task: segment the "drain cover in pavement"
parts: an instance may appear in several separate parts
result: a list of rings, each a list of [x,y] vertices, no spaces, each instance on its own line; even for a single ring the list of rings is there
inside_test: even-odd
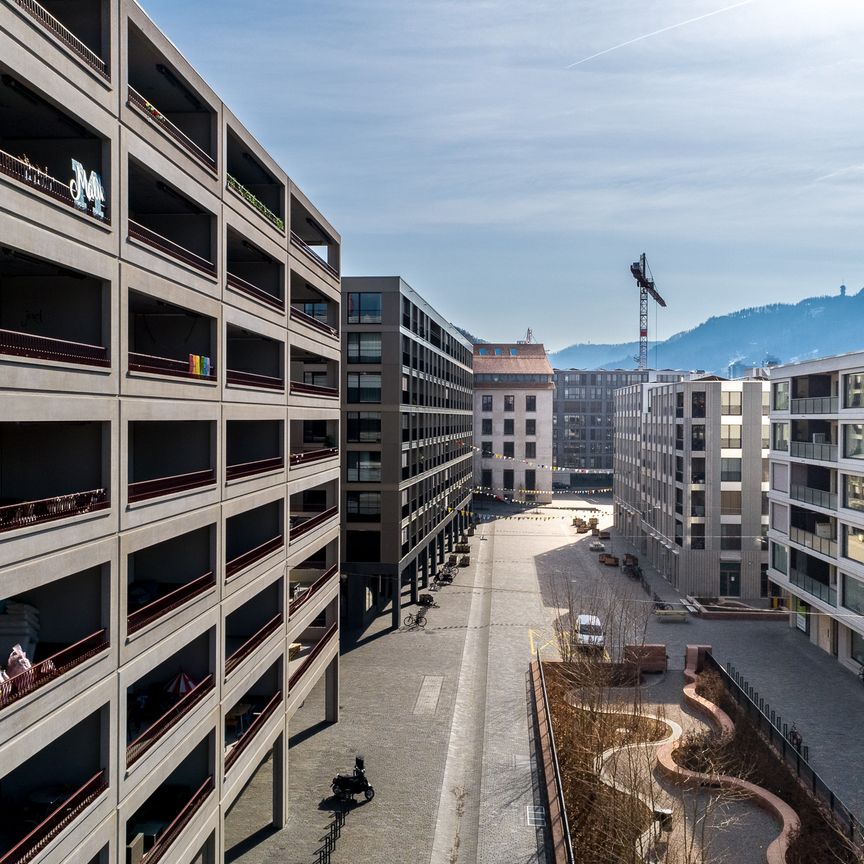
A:
[[[526,806],[526,817],[528,826],[533,827],[545,827],[545,808],[541,806]]]
[[[413,711],[414,715],[431,715],[435,713],[443,682],[443,676],[425,676],[422,683]]]

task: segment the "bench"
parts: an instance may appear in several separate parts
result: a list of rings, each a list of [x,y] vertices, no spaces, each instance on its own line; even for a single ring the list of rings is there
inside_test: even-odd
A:
[[[660,621],[675,621],[679,622],[688,621],[690,612],[684,608],[673,608],[669,609],[656,609],[654,613]]]

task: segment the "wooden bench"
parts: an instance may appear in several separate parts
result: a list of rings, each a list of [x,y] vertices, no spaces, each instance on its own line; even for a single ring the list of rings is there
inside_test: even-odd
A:
[[[659,620],[664,621],[683,622],[689,619],[689,613],[687,609],[683,608],[673,608],[669,609],[656,609],[654,614]]]
[[[666,671],[668,661],[665,644],[645,644],[641,645],[624,645],[623,658],[624,662],[632,664],[641,673],[657,673]]]

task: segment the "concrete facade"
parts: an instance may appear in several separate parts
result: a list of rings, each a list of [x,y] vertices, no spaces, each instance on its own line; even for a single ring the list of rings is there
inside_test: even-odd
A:
[[[272,823],[278,829],[286,823],[290,719],[313,685],[326,679],[326,720],[338,718],[340,273],[338,233],[135,3],[125,0],[94,0],[72,4],[13,2],[0,5],[0,565],[0,664],[14,677],[0,684],[0,857],[43,862],[222,861],[224,817],[261,761],[271,752],[274,766]],[[6,658],[19,642],[34,665],[23,672]]]
[[[470,343],[400,277],[346,277],[343,281],[343,448],[346,454],[343,470],[343,600],[346,617],[351,626],[364,626],[390,602],[393,627],[399,627],[401,585],[410,584],[412,600],[416,601],[419,587],[425,587],[468,524],[471,495],[472,449],[472,360]]]
[[[770,559],[769,578],[783,593],[790,608],[790,624],[852,671],[864,669],[864,390],[864,352],[775,367],[771,372]]]
[[[672,384],[639,384],[617,390],[615,396],[616,412],[614,494],[615,528],[637,546],[659,572],[680,592],[704,598],[725,597],[755,600],[767,597],[767,511],[768,383],[761,380],[726,380],[710,376]]]

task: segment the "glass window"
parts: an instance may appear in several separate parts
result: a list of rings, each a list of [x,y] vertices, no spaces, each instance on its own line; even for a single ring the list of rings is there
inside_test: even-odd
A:
[[[850,628],[850,654],[851,658],[860,664],[864,665],[864,636],[862,636]]]
[[[493,457],[493,446],[491,441],[483,441],[481,444],[481,455],[484,457]]]
[[[482,404],[482,412],[491,412],[493,409],[493,396],[490,394],[486,394],[481,396]]]
[[[380,363],[382,339],[381,333],[347,333],[347,363]]]
[[[488,352],[486,348],[485,348],[480,347],[478,352],[480,356],[486,356]]]
[[[721,481],[736,482],[740,482],[742,478],[742,460],[739,458],[721,458]]]
[[[511,412],[515,410],[515,395],[504,395],[504,410],[507,411],[511,411]]]
[[[484,489],[490,489],[492,486],[492,471],[489,469],[483,469],[481,476],[481,484]]]
[[[536,412],[536,395],[526,395],[526,412]]]
[[[721,524],[720,528],[721,540],[721,550],[741,550],[741,524]]]
[[[736,516],[741,514],[742,496],[741,490],[721,490],[721,515],[725,515]]]
[[[704,425],[694,425],[691,428],[691,449],[694,451],[705,451],[705,429]]]
[[[726,562],[720,561],[720,588],[719,592],[720,596],[731,596],[735,597],[740,596],[741,589],[740,584],[740,571],[741,567],[740,562]]]
[[[508,491],[512,491],[514,487],[514,471],[509,469],[508,469],[503,471],[503,489]]]
[[[348,323],[381,323],[381,293],[349,292],[348,297]]]
[[[721,424],[721,437],[720,444],[721,448],[741,449],[741,425]]]
[[[518,349],[514,348],[510,348],[509,351],[510,356],[517,356],[518,354]]]
[[[348,451],[347,456],[347,481],[352,482],[381,482],[381,452],[367,451]]]
[[[503,443],[503,456],[513,458],[514,456],[514,442],[510,441]]]
[[[352,403],[381,403],[381,375],[377,373],[349,373],[347,377],[348,387],[347,402]]]
[[[705,523],[692,523],[690,527],[690,548],[694,550],[705,550]]]
[[[845,506],[850,509],[864,511],[864,478],[856,475],[845,475]]]
[[[536,442],[525,442],[525,459],[536,459]]]
[[[864,583],[844,573],[842,577],[843,585],[843,606],[855,612],[860,615],[864,614]]]
[[[514,419],[509,418],[504,420],[504,427],[503,434],[506,436],[514,436]]]
[[[536,419],[526,419],[525,424],[525,435],[532,436],[536,435]]]
[[[772,398],[773,410],[788,410],[789,406],[789,381],[772,383]]]
[[[691,416],[695,418],[705,418],[706,414],[706,395],[705,391],[694,391],[691,395]]]
[[[495,347],[494,352],[496,356],[501,356],[502,354],[502,349],[500,348],[496,348]]]
[[[381,438],[381,414],[376,412],[347,412],[346,419],[346,427],[347,441],[354,443],[366,443],[379,442]]]
[[[860,459],[864,458],[864,424],[844,424],[844,456],[847,458],[853,458]]]
[[[534,492],[536,488],[536,473],[534,469],[530,469],[525,471],[525,479],[524,484],[526,491]]]
[[[721,391],[721,414],[726,415],[742,415],[742,391]]]
[[[844,556],[860,563],[864,563],[864,528],[860,528],[843,524],[844,544]]]
[[[381,509],[381,492],[365,492],[348,490],[346,494],[347,521],[380,521]]]
[[[776,570],[784,574],[788,573],[788,555],[787,548],[780,544],[771,542],[771,566]]]
[[[314,318],[320,322],[327,323],[328,304],[326,302],[306,301],[300,301],[297,305],[302,312],[309,316]]]
[[[482,435],[493,435],[492,426],[492,418],[483,418],[481,422],[482,422]]]
[[[772,449],[779,451],[789,451],[789,423],[772,423]]]
[[[864,374],[860,373],[849,374],[844,376],[845,382],[845,397],[844,408],[859,408],[864,407]]]

